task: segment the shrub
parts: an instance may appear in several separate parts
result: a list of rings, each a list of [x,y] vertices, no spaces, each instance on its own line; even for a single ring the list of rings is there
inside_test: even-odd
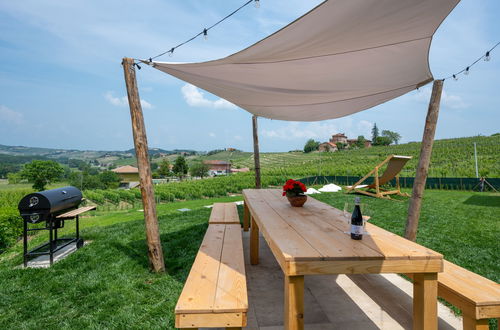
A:
[[[12,207],[5,207],[0,209],[0,251],[10,246],[15,243],[18,238],[22,235],[23,229],[23,222],[21,218],[17,209]]]

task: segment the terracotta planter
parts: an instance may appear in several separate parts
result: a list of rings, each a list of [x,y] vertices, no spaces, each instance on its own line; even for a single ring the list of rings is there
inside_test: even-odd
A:
[[[307,196],[305,195],[300,195],[298,196],[287,196],[288,201],[290,202],[291,206],[296,207],[302,207],[306,201],[307,200]]]

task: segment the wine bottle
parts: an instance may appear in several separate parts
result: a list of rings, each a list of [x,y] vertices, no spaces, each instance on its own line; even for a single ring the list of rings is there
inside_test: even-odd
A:
[[[355,205],[354,210],[352,214],[351,221],[351,238],[355,240],[361,240],[363,235],[363,219],[360,208],[360,198],[356,196],[355,201]]]

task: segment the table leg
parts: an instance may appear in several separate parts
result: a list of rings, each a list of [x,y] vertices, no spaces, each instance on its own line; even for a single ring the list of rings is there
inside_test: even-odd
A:
[[[437,273],[415,273],[413,277],[413,330],[437,330],[438,321],[437,314]]]
[[[253,217],[251,217],[251,221],[250,240],[250,261],[251,265],[257,265],[259,262],[259,229]]]
[[[304,329],[304,276],[285,276],[284,283],[284,296],[285,300],[284,307],[284,329],[289,330]]]
[[[243,229],[244,231],[248,231],[249,230],[250,218],[250,214],[249,209],[246,202],[245,204],[244,202],[244,207],[243,224]]]

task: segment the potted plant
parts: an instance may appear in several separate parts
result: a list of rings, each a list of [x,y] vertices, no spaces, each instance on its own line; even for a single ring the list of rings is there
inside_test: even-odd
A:
[[[283,196],[286,196],[291,205],[295,207],[302,207],[307,200],[307,196],[304,194],[307,190],[306,186],[302,182],[291,179],[287,181],[283,187]]]

